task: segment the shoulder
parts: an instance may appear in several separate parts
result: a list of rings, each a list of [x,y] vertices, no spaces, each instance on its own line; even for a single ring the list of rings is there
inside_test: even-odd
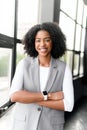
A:
[[[29,56],[27,56],[23,59],[24,61],[24,63],[31,63],[34,58]]]
[[[35,58],[28,56],[26,56],[26,57],[19,61],[18,66],[17,64],[17,68],[28,68],[36,63],[37,63],[37,57]]]
[[[24,63],[24,60],[22,58],[17,64],[16,69],[23,67]]]
[[[66,66],[66,63],[65,62],[60,60],[61,59],[56,59],[52,58],[52,60],[53,66],[52,64],[53,67],[58,69],[59,72],[64,74]]]
[[[26,57],[22,59],[18,62],[17,67],[19,67],[31,64],[33,60],[33,58],[29,56],[26,56]]]
[[[24,58],[23,61],[24,67],[28,67],[34,63],[36,59],[37,58],[35,58],[28,56]]]
[[[58,67],[62,67],[60,68],[64,67],[65,69],[65,71],[71,72],[71,69],[69,65],[67,64],[65,64],[67,63],[59,59],[55,59],[56,63],[57,63]]]
[[[57,62],[60,68],[61,66],[62,70],[64,67],[65,73],[70,74],[72,73],[71,70],[70,66],[63,61],[59,60],[57,60]]]
[[[67,66],[65,62],[59,59],[56,59],[56,62],[59,68],[60,66],[62,69],[62,67],[66,68],[66,66]]]

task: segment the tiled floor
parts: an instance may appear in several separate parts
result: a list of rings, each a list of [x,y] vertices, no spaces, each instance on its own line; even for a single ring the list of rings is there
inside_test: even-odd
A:
[[[66,120],[64,130],[87,130],[87,97],[82,99],[77,103],[76,104],[74,108],[73,112],[69,113],[66,113]],[[11,130],[10,125],[11,121],[12,109],[6,113],[1,119],[0,117],[0,130]]]

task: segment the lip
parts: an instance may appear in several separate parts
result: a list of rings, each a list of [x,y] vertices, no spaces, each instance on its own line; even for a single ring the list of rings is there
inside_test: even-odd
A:
[[[42,52],[46,52],[47,50],[47,48],[40,48],[38,49]]]

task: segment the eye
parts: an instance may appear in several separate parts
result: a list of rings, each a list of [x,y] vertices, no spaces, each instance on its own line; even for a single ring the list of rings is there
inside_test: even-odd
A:
[[[52,39],[49,38],[45,39],[45,42],[51,42],[51,40]]]
[[[36,44],[38,42],[40,42],[40,39],[35,39]]]

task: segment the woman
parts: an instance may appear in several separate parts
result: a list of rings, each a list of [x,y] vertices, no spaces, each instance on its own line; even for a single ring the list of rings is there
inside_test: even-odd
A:
[[[61,57],[64,53],[65,55],[66,47],[66,43],[65,45],[66,40],[64,35],[58,25],[54,23],[48,22],[47,23],[39,24],[32,27],[26,34],[23,40],[24,46],[26,47],[24,47],[28,56],[22,60],[21,60],[16,69],[15,75],[12,82],[10,94],[11,101],[16,103],[14,110],[13,125],[12,130],[63,130],[64,120],[64,111],[72,111],[74,103],[74,96],[73,91],[72,76],[69,67],[63,62],[58,59]]]

